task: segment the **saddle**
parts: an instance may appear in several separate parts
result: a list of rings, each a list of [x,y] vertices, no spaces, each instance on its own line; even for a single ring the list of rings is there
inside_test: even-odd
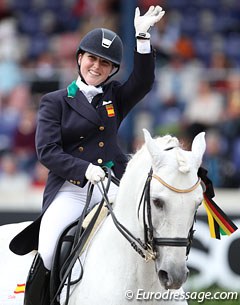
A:
[[[71,271],[74,264],[73,260],[84,252],[87,246],[91,240],[94,234],[100,225],[108,214],[108,210],[106,206],[102,205],[97,205],[91,210],[83,220],[82,224],[79,223],[80,219],[78,219],[70,224],[63,232],[58,240],[53,258],[53,263],[50,280],[50,298],[52,301],[51,305],[59,305],[59,295],[64,282],[64,277],[68,278],[68,272],[71,277]],[[81,280],[83,274],[83,270],[81,262],[79,261],[81,269],[78,279],[73,282],[69,281],[67,282],[71,285],[76,283]],[[75,243],[83,238],[84,239],[80,247],[74,247],[74,243]]]

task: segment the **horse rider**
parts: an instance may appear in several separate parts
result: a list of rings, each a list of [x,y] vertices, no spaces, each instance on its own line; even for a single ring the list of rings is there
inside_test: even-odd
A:
[[[49,281],[55,247],[58,239],[64,229],[81,215],[86,201],[87,191],[89,183],[95,184],[104,179],[105,173],[101,166],[109,166],[114,174],[120,180],[125,169],[127,159],[119,147],[117,141],[117,132],[122,121],[136,104],[150,91],[154,81],[154,53],[150,44],[150,27],[160,20],[165,13],[160,6],[151,6],[147,12],[141,16],[139,8],[136,8],[134,21],[136,36],[136,49],[134,53],[134,65],[133,70],[128,79],[123,83],[109,79],[119,71],[122,58],[123,45],[119,36],[113,31],[103,28],[96,28],[87,33],[80,42],[76,55],[78,70],[78,77],[67,88],[48,93],[41,98],[38,114],[36,137],[36,149],[40,162],[49,169],[49,173],[43,196],[43,208],[40,216],[10,241],[10,250],[19,255],[24,255],[34,250],[38,251],[29,272],[26,285],[24,305],[45,305],[50,304],[49,295]],[[95,186],[90,204],[90,208],[101,200],[100,191]],[[118,188],[111,182],[109,196],[115,196]]]

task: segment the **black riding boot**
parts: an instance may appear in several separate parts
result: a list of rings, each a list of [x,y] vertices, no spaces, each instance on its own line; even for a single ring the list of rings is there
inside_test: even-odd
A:
[[[24,305],[50,305],[49,289],[50,271],[45,268],[43,262],[43,261],[39,253],[35,255],[35,257],[29,272],[26,284],[25,291],[24,301]]]

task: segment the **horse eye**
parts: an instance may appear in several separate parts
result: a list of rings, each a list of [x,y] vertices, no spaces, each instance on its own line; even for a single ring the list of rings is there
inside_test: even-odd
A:
[[[153,201],[153,203],[157,208],[162,209],[163,209],[164,205],[164,201],[159,198],[154,198]]]

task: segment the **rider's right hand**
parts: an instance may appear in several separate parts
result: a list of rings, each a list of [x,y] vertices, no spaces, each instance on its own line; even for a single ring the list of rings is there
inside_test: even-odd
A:
[[[90,163],[86,171],[85,176],[92,184],[95,184],[101,180],[103,180],[105,176],[105,173],[103,169],[99,166],[94,165],[91,163]]]

